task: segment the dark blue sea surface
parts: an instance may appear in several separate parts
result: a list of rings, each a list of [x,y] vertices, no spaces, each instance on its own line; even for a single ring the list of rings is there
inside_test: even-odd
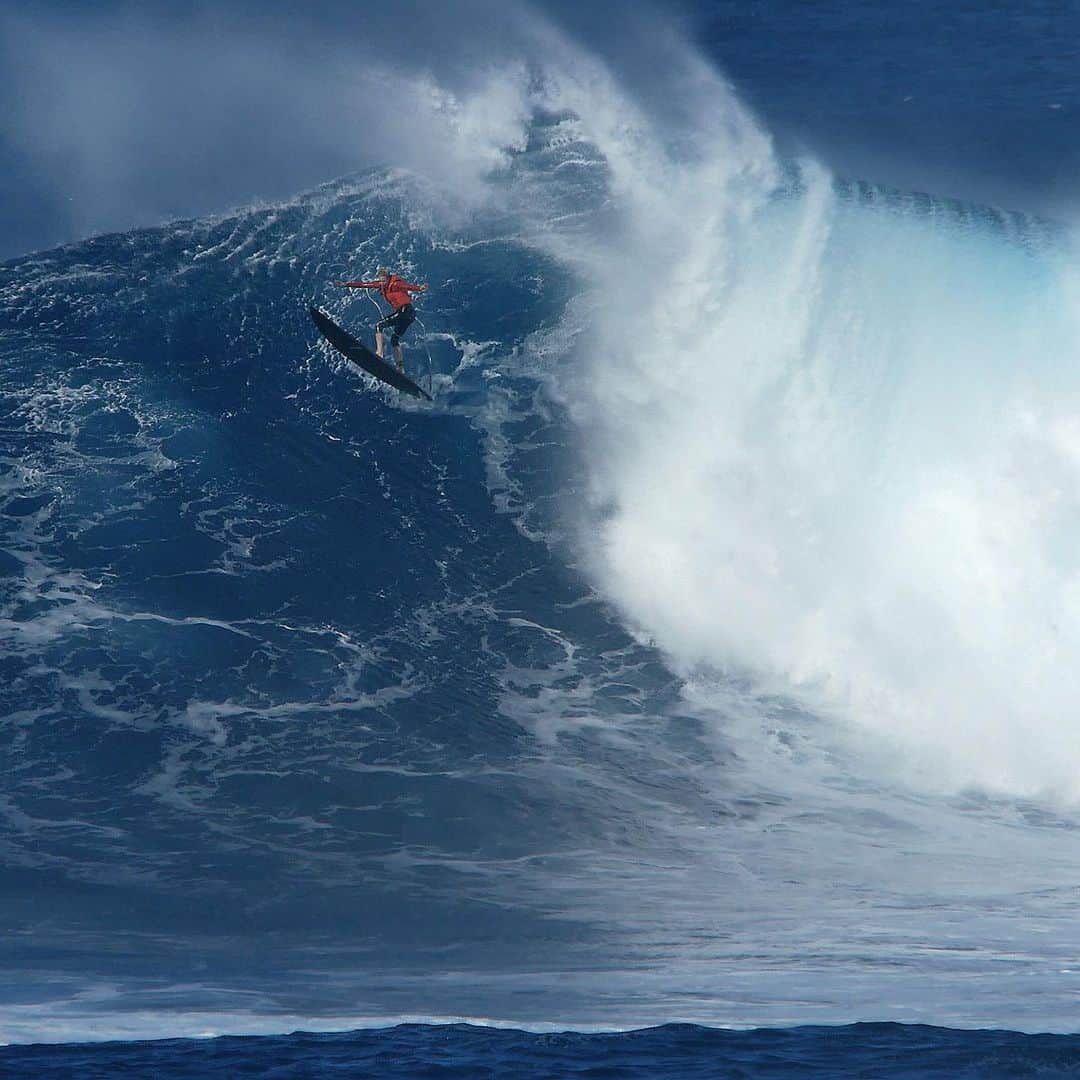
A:
[[[420,1078],[559,1080],[563,1078],[681,1078],[685,1080],[862,1077],[877,1080],[916,1080],[933,1077],[974,1080],[990,1077],[1068,1078],[1080,1074],[1080,1040],[1072,1036],[1028,1035],[995,1031],[960,1031],[916,1025],[876,1024],[734,1031],[675,1024],[623,1033],[533,1033],[458,1025],[441,1026],[401,1025],[389,1029],[338,1034],[298,1034],[276,1037],[149,1041],[145,1043],[18,1047],[0,1050],[0,1076],[49,1078],[76,1076],[89,1080],[126,1076],[177,1078],[250,1076],[270,1079],[333,1077],[381,1080]]]
[[[781,138],[824,155],[834,166],[876,181],[1072,216],[1078,193],[1077,129],[1080,124],[1080,88],[1074,76],[1072,50],[1061,43],[1075,34],[1077,13],[1071,6],[1050,1],[1027,4],[964,0],[946,5],[920,0],[902,5],[852,4],[837,0],[810,3],[716,1],[694,5],[700,41]]]
[[[410,157],[342,175],[280,200],[88,239],[0,263],[0,1044],[0,1075],[509,1076],[1075,1076],[1080,961],[1080,750],[1073,721],[1080,694],[1080,273],[1071,226],[1075,114],[1071,10],[716,3],[689,21],[629,17],[617,42],[590,16],[473,27],[471,48],[493,42],[482,72],[401,65],[382,73],[411,124]],[[313,302],[366,342],[382,312],[376,296],[335,286],[383,265],[429,285],[405,343],[409,372],[435,400],[409,401],[355,369],[321,340],[307,313]],[[374,127],[370,142],[393,147],[400,130]]]

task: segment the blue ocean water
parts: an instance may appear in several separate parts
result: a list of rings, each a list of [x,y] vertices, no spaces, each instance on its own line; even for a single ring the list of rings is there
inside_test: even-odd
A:
[[[865,1075],[1068,1075],[1075,1071],[1080,938],[1075,912],[1080,745],[1075,736],[1080,451],[1077,286],[1065,171],[1071,85],[984,77],[1028,69],[1035,48],[1055,79],[1066,79],[1061,14],[1018,21],[1010,52],[1001,13],[963,5],[941,22],[916,5],[908,22],[855,18],[845,6],[715,6],[696,45],[668,26],[648,43],[659,74],[646,90],[597,45],[530,22],[528,47],[464,86],[404,75],[394,89],[432,142],[432,162],[369,168],[274,203],[96,237],[0,264],[0,715],[2,719],[0,1068],[11,1075]],[[313,331],[309,302],[369,338],[376,301],[330,284],[383,264],[431,284],[407,343],[410,370],[436,401],[408,402],[349,368]],[[942,100],[1032,152],[942,152]],[[879,149],[920,71],[939,93],[892,156]],[[967,42],[975,85],[936,62]],[[851,98],[837,84],[849,56],[863,94]],[[877,73],[887,30],[897,64]],[[1056,168],[1053,192],[1024,177]],[[928,26],[943,36],[920,60]]]
[[[532,1080],[571,1077],[684,1078],[871,1077],[889,1080],[930,1076],[972,1078],[992,1076],[1058,1078],[1075,1076],[1080,1068],[1080,1046],[1074,1037],[951,1030],[912,1025],[879,1024],[730,1031],[675,1024],[633,1032],[598,1034],[572,1032],[537,1034],[454,1025],[442,1027],[402,1025],[389,1029],[338,1034],[248,1038],[224,1037],[208,1041],[178,1040],[51,1047],[13,1047],[0,1051],[5,1075],[110,1078],[115,1076],[288,1078],[342,1076],[358,1078],[457,1077],[473,1080],[511,1076]]]

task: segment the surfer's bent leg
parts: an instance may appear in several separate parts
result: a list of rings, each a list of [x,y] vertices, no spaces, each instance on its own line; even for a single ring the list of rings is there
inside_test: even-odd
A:
[[[384,346],[384,329],[395,326],[397,315],[397,311],[380,320],[375,327],[376,351],[380,358],[385,359]]]
[[[393,334],[391,340],[395,360],[399,369],[404,372],[404,360],[401,339],[415,319],[415,312],[411,304],[406,304],[396,312],[392,319]]]

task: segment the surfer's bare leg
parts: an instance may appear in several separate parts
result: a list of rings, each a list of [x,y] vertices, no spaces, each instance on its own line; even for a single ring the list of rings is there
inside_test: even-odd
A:
[[[376,342],[376,350],[377,354],[380,358],[384,358],[384,336],[381,330],[376,330],[375,336]]]

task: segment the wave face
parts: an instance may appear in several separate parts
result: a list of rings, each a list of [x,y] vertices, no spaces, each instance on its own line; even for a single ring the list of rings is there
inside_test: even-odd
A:
[[[612,71],[544,31],[532,63],[510,63],[467,97],[417,88],[460,156],[448,176],[376,169],[276,206],[102,238],[0,267],[0,462],[4,923],[9,936],[0,1037],[15,1040],[325,1028],[405,1016],[616,1026],[676,1020],[743,1025],[883,1019],[1050,1029],[1072,1027],[1077,740],[1074,732],[1078,482],[1075,268],[1065,238],[1028,218],[837,182],[812,162],[784,162],[718,76],[676,42],[658,43],[671,94],[634,100]],[[312,297],[358,331],[375,318],[367,298],[330,291],[326,282],[383,263],[430,282],[409,358],[437,398],[424,409],[371,385],[317,343],[305,311]]]

